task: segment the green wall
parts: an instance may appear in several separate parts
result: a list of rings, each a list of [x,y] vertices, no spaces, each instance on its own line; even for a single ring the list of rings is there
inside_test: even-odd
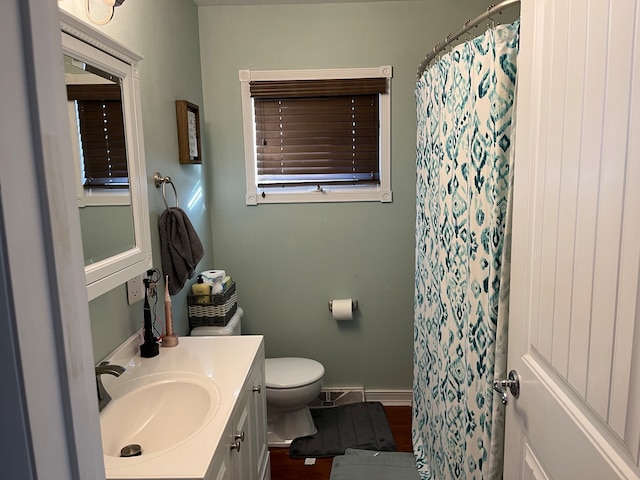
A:
[[[154,265],[160,267],[157,220],[164,207],[160,192],[153,187],[152,176],[156,170],[173,178],[183,207],[202,188],[205,196],[188,213],[205,246],[206,254],[198,269],[224,268],[237,280],[240,303],[244,310],[243,332],[265,335],[267,356],[304,356],[320,360],[326,368],[325,386],[364,386],[369,389],[411,389],[412,379],[413,298],[415,187],[415,107],[413,95],[416,68],[429,49],[463,22],[483,11],[490,2],[485,0],[429,0],[300,5],[196,7],[191,0],[138,0],[125,2],[103,30],[145,57],[140,66],[143,116]],[[239,70],[356,67],[367,67],[392,64],[392,176],[393,204],[358,203],[246,206]],[[90,302],[95,360],[102,358],[142,325],[142,303],[129,307],[126,302],[126,289],[124,285]],[[204,166],[182,166],[178,164],[174,101],[183,98],[199,105],[203,130]],[[352,322],[333,322],[327,307],[327,300],[348,297],[359,300],[360,308]],[[177,333],[187,334],[186,289],[172,300]],[[83,19],[83,0],[62,0],[61,6],[75,11]]]
[[[413,93],[416,69],[428,50],[446,35],[487,6],[488,2],[443,0],[264,6],[208,6],[199,9],[199,23],[205,110],[205,137],[213,168],[208,171],[212,185],[211,206],[216,268],[225,268],[237,280],[239,301],[245,311],[243,332],[265,334],[266,356],[306,356],[322,362],[326,369],[325,386],[364,386],[368,389],[412,389],[415,187],[415,107]],[[239,70],[363,67],[392,65],[392,179],[393,203],[290,204],[249,206],[245,205],[245,179]],[[326,303],[331,299],[347,297],[358,299],[360,308],[353,322],[333,322]]]

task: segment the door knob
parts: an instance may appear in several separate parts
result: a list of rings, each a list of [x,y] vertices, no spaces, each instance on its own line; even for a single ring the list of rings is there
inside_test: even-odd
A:
[[[508,374],[508,378],[504,380],[493,380],[493,389],[497,392],[501,394],[501,400],[503,405],[507,405],[508,401],[507,392],[508,389],[515,398],[519,398],[520,389],[520,385],[519,378],[518,374],[516,370],[511,370]]]

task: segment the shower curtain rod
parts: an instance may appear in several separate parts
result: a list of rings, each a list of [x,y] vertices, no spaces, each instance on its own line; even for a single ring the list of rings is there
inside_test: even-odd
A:
[[[474,19],[466,21],[463,25],[461,29],[454,33],[451,33],[445,37],[444,41],[435,45],[431,51],[426,56],[420,65],[417,72],[417,78],[420,78],[429,64],[445,47],[453,42],[488,18],[500,13],[508,7],[520,3],[520,0],[504,0],[498,4],[488,7],[485,12]]]

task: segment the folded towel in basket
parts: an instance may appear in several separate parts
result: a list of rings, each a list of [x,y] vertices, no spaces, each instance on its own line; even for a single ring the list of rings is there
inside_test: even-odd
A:
[[[193,277],[198,262],[202,259],[204,252],[202,244],[186,213],[178,207],[170,207],[165,210],[160,217],[158,222],[159,228],[162,266],[164,275],[169,275],[169,293],[174,296],[182,289],[187,279]]]

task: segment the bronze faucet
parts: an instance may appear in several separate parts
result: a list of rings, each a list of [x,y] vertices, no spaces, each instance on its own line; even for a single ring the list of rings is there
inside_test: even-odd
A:
[[[103,362],[99,365],[95,367],[95,371],[97,387],[97,392],[99,404],[99,412],[112,400],[110,396],[103,385],[101,378],[101,375],[108,374],[118,377],[125,371],[124,367],[118,365],[110,364],[107,362]]]

